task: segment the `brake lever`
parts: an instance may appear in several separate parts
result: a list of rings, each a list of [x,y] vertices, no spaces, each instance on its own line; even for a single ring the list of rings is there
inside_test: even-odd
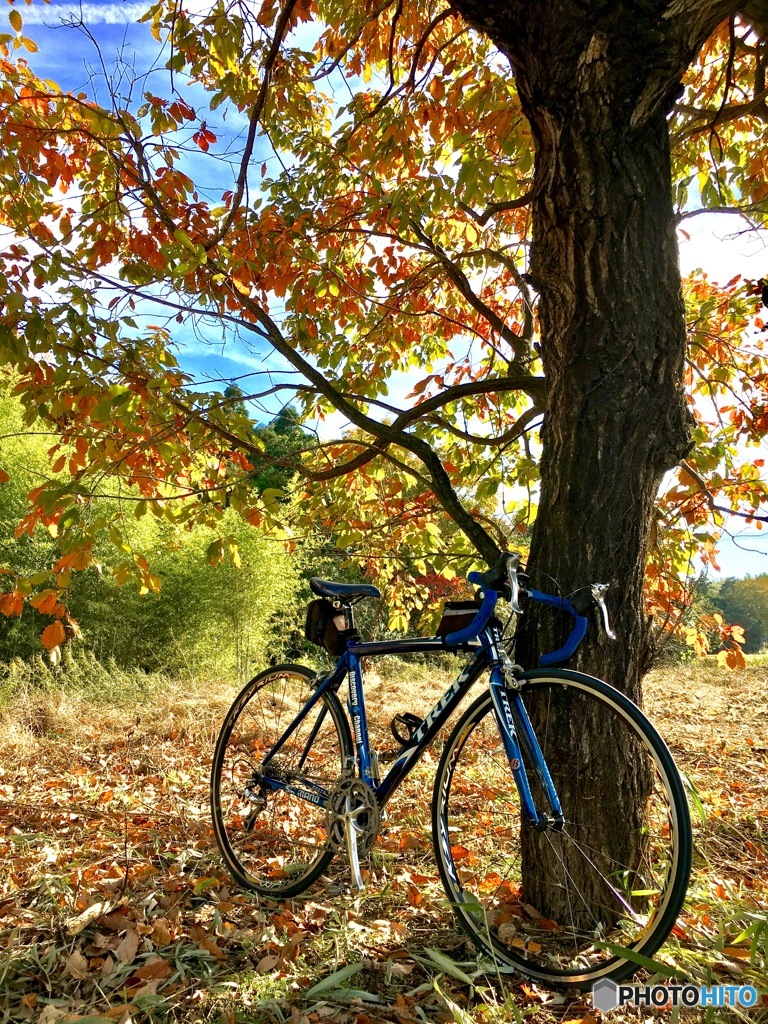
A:
[[[592,584],[590,589],[593,599],[600,609],[602,615],[604,630],[608,637],[615,640],[617,636],[610,626],[609,616],[605,599],[605,595],[611,584]]]
[[[520,586],[517,574],[517,571],[520,564],[521,556],[519,552],[515,552],[507,555],[507,579],[510,590],[510,594],[508,602],[513,612],[517,614],[522,614],[522,608],[520,604]]]

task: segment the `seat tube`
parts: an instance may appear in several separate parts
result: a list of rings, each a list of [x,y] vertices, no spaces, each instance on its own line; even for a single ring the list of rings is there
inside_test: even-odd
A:
[[[497,636],[492,636],[489,645],[491,671],[490,676],[490,692],[494,714],[508,760],[520,796],[522,816],[537,828],[546,824],[546,817],[537,811],[523,762],[522,754],[510,705],[503,670],[502,658],[499,651]]]
[[[348,707],[353,727],[357,768],[361,779],[370,785],[376,784],[371,772],[371,759],[367,725],[360,658],[349,650],[347,656],[349,660],[348,665]]]

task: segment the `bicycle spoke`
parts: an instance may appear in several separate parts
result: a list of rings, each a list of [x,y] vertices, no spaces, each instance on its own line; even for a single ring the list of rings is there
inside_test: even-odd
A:
[[[313,882],[331,858],[327,842],[325,808],[303,796],[302,792],[323,795],[339,777],[348,753],[342,713],[334,696],[321,697],[293,730],[290,724],[313,694],[309,685],[311,673],[301,669],[275,669],[255,679],[233,705],[217,744],[212,775],[212,798],[216,836],[228,865],[239,882],[271,895],[295,894]],[[269,762],[262,758],[272,750]]]
[[[458,723],[444,753],[436,788],[438,828],[450,836],[452,871],[440,871],[462,921],[476,940],[532,976],[553,980],[596,976],[617,959],[606,947],[645,944],[660,925],[660,909],[668,898],[677,855],[671,821],[670,796],[642,730],[599,695],[579,690],[567,724],[589,722],[599,737],[610,736],[629,754],[628,766],[608,779],[603,792],[592,789],[600,774],[591,761],[563,760],[558,726],[562,716],[562,681],[552,681],[533,690],[529,715],[564,811],[565,825],[538,831],[521,818],[520,802],[488,696],[464,713],[472,727]],[[637,808],[627,817],[618,803],[604,803],[606,793],[619,798],[626,780],[631,797],[644,792],[644,814]],[[547,807],[543,787],[525,749],[522,757],[537,808]],[[461,891],[474,894],[484,908],[484,916],[462,911]],[[438,858],[446,855],[440,843],[435,842]],[[589,759],[591,744],[578,748]]]

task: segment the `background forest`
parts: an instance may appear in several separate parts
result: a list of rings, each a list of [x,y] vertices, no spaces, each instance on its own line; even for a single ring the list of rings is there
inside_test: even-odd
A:
[[[290,542],[253,529],[233,512],[227,512],[218,531],[196,523],[187,528],[147,515],[135,516],[135,495],[124,494],[120,545],[103,542],[94,549],[94,565],[72,577],[68,605],[73,618],[71,655],[83,654],[128,669],[201,674],[232,681],[243,681],[270,661],[303,655],[316,659],[320,652],[306,643],[303,636],[304,609],[311,597],[307,581],[312,574],[350,580],[362,578],[360,565],[343,554],[336,534],[319,529]],[[7,391],[0,395],[0,429],[5,436],[4,453],[11,480],[0,488],[0,552],[4,564],[20,576],[33,579],[52,557],[53,537],[40,523],[32,534],[15,535],[27,509],[26,493],[48,472],[47,435],[24,429],[19,401]],[[690,584],[692,599],[683,616],[684,623],[707,637],[710,654],[722,649],[719,629],[707,628],[714,615],[745,629],[744,652],[758,653],[768,638],[768,575],[712,582],[704,572]],[[47,609],[45,591],[16,617],[0,619],[0,663],[35,660],[46,654],[40,640]],[[267,425],[253,425],[254,433],[274,460],[301,446],[304,433],[288,409]],[[433,574],[421,577],[423,614],[414,609],[410,625],[427,633],[437,604],[462,584]],[[267,462],[252,472],[252,485],[259,494],[282,494],[293,472]],[[119,560],[125,552],[151,562],[157,581],[152,590],[121,579]],[[674,637],[660,644],[660,655],[665,663],[691,659],[694,651]],[[90,511],[94,520],[113,511],[114,502],[105,498]],[[388,635],[387,616],[380,611],[375,622],[377,636]],[[237,560],[222,557],[222,544],[237,544]],[[366,624],[373,625],[373,612]]]

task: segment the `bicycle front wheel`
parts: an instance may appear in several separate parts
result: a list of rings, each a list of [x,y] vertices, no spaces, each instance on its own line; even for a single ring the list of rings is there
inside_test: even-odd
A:
[[[325,808],[317,801],[332,788],[353,752],[348,724],[336,694],[326,691],[270,758],[269,754],[286,733],[312,695],[317,676],[303,666],[285,665],[263,672],[248,683],[235,700],[226,717],[215,748],[211,777],[211,806],[215,836],[228,869],[240,885],[278,900],[302,893],[324,872],[334,855],[328,844]]]
[[[600,978],[622,979],[639,968],[628,952],[651,956],[671,931],[685,896],[691,861],[691,826],[684,789],[668,749],[641,711],[625,696],[597,679],[575,672],[542,670],[524,674],[520,691],[562,806],[565,822],[561,828],[534,829],[521,815],[519,797],[492,708],[490,694],[483,694],[462,716],[444,748],[433,796],[433,832],[436,856],[446,892],[465,931],[493,958],[527,976],[552,985],[588,987]],[[522,756],[538,810],[550,811],[527,753]]]

